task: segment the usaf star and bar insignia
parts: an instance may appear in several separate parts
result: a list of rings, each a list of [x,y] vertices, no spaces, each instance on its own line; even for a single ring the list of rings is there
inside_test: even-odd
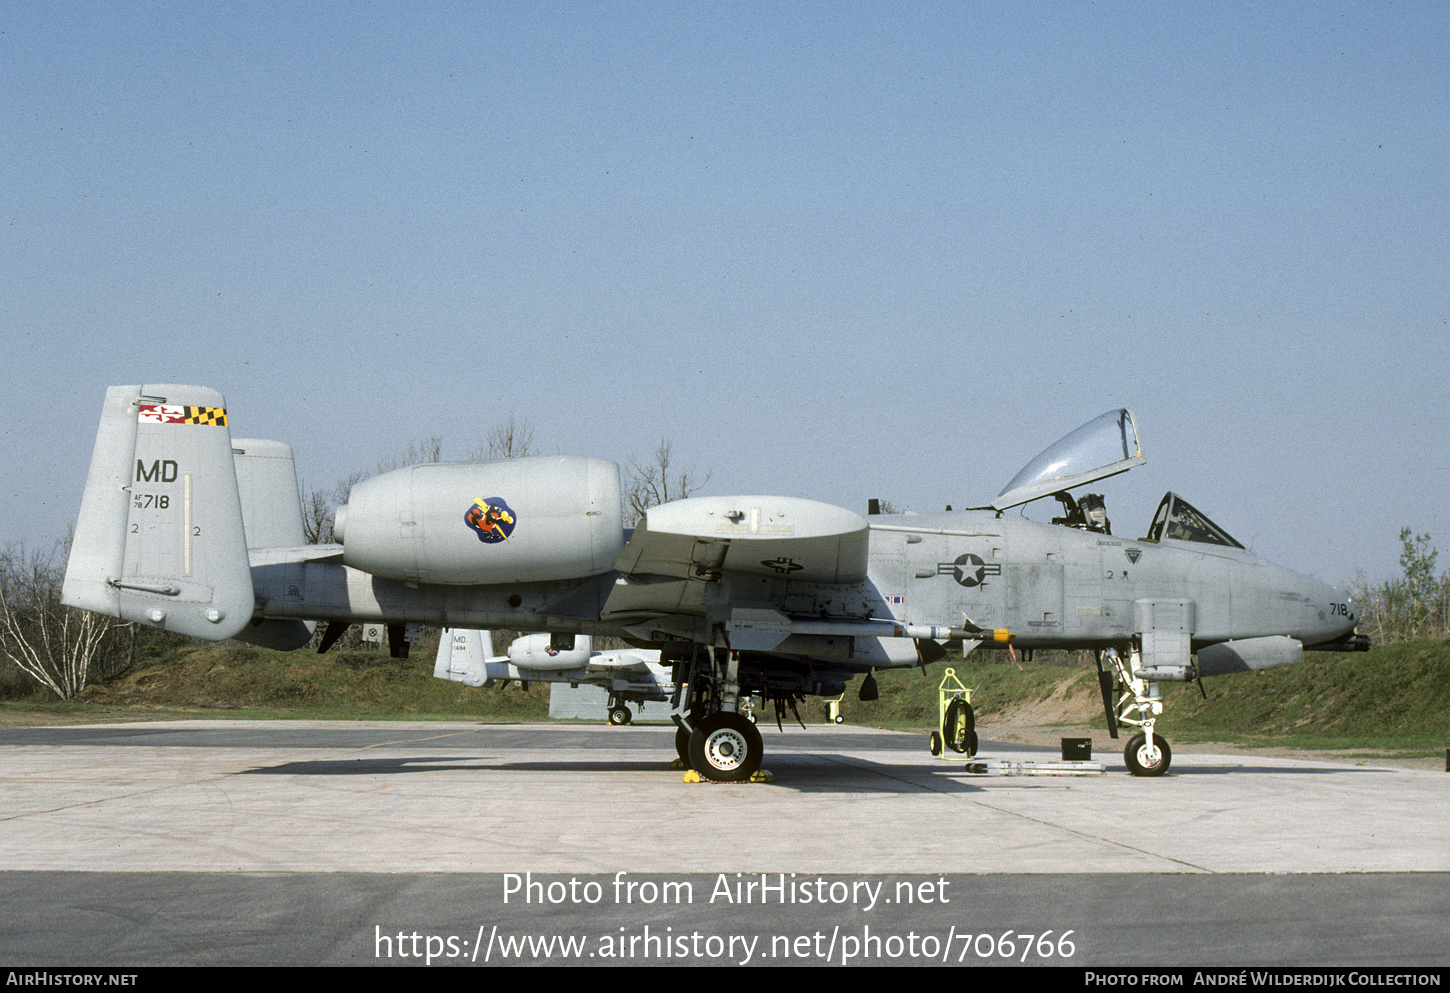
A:
[[[1001,572],[1001,563],[987,563],[980,557],[974,554],[969,553],[958,556],[952,563],[938,563],[937,575],[951,575],[958,584],[968,588],[980,585],[987,576],[999,576]]]

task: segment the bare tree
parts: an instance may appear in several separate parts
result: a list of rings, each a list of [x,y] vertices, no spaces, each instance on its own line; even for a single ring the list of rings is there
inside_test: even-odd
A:
[[[435,436],[411,442],[406,450],[399,455],[379,460],[377,464],[377,473],[380,474],[397,469],[419,464],[440,462],[442,458],[442,445],[441,436]]]
[[[337,482],[330,493],[317,489],[305,490],[302,498],[304,535],[309,544],[331,543],[334,539],[333,527],[337,508],[347,503],[353,487],[375,473],[365,469],[355,471]],[[380,474],[418,464],[440,462],[442,457],[441,435],[411,442],[406,450],[398,455],[378,460],[376,473]]]
[[[303,526],[305,540],[309,544],[317,544],[330,543],[333,538],[333,522],[336,508],[330,497],[317,489],[305,491],[302,502]]]
[[[469,458],[474,461],[519,458],[527,457],[534,449],[534,429],[527,420],[520,421],[512,414],[507,421],[500,421],[485,435],[484,439],[469,452]]]
[[[325,492],[320,489],[309,489],[304,492],[302,502],[303,524],[304,535],[308,544],[323,544],[334,542],[334,523],[337,508],[347,503],[352,487],[373,474],[367,470],[358,470],[338,481],[330,492]]]
[[[708,472],[702,478],[691,468],[672,475],[672,443],[667,439],[661,439],[650,462],[631,457],[624,492],[626,515],[630,526],[636,526],[650,507],[688,497],[706,485],[713,474]]]
[[[357,470],[337,482],[331,495],[331,499],[334,506],[341,506],[348,502],[352,488],[363,481],[371,477],[372,473],[367,470]]]
[[[0,556],[0,653],[63,699],[71,699],[85,687],[92,662],[97,657],[108,633],[121,626],[114,619],[62,605],[60,598],[64,572],[65,544],[60,542],[49,552],[27,551],[22,547],[10,545]]]

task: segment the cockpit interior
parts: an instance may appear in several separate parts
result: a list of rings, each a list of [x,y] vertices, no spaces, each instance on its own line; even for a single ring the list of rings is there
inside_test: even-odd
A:
[[[1173,492],[1167,492],[1160,503],[1144,541],[1157,542],[1165,538],[1185,541],[1219,545],[1242,549],[1244,546],[1191,505]]]

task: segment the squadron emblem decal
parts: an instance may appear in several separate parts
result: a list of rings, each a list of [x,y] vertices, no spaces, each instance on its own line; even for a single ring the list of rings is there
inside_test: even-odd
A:
[[[998,563],[986,564],[982,558],[974,554],[967,553],[957,557],[952,563],[938,563],[938,575],[951,574],[956,582],[965,587],[973,587],[981,585],[985,576],[996,576],[1001,574],[1001,565]]]
[[[490,497],[476,499],[464,515],[464,523],[476,532],[479,540],[484,543],[493,544],[508,540],[514,529],[516,521],[515,514],[501,497]]]

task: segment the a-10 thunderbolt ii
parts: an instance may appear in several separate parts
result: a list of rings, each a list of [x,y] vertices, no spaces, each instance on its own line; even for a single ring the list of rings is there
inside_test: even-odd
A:
[[[660,663],[658,651],[643,649],[595,651],[590,636],[574,636],[572,647],[559,648],[548,633],[532,633],[512,640],[507,656],[492,655],[492,636],[490,631],[445,628],[441,633],[434,671],[434,677],[477,687],[517,680],[526,686],[530,681],[594,685],[608,693],[607,714],[610,725],[630,724],[633,714],[628,705],[668,701],[675,691],[671,668]]]
[[[112,386],[107,393],[62,595],[70,605],[209,640],[233,638],[288,651],[306,645],[317,622],[327,622],[324,649],[352,622],[383,622],[397,649],[404,623],[546,632],[557,649],[572,649],[574,636],[613,635],[661,653],[676,682],[677,747],[705,778],[728,781],[748,779],[763,759],[762,736],[738,711],[751,694],[787,707],[807,695],[838,696],[856,674],[869,697],[874,669],[922,666],[942,657],[945,645],[1096,650],[1108,722],[1138,727],[1124,754],[1132,773],[1157,776],[1168,769],[1171,751],[1154,729],[1163,707],[1159,684],[1299,662],[1305,648],[1348,652],[1365,646],[1351,599],[1322,582],[1262,561],[1178,495],[1166,494],[1143,539],[1111,534],[1100,496],[1069,491],[1145,462],[1134,417],[1127,409],[1104,413],[1045,450],[986,507],[929,514],[865,515],[811,500],[776,496],[701,496],[652,507],[633,531],[624,528],[618,466],[602,459],[561,457],[410,466],[359,482],[336,515],[336,544],[305,545],[291,449],[277,442],[232,439],[221,394],[189,385]],[[1003,511],[1051,495],[1063,503],[1064,515],[1045,524]]]

